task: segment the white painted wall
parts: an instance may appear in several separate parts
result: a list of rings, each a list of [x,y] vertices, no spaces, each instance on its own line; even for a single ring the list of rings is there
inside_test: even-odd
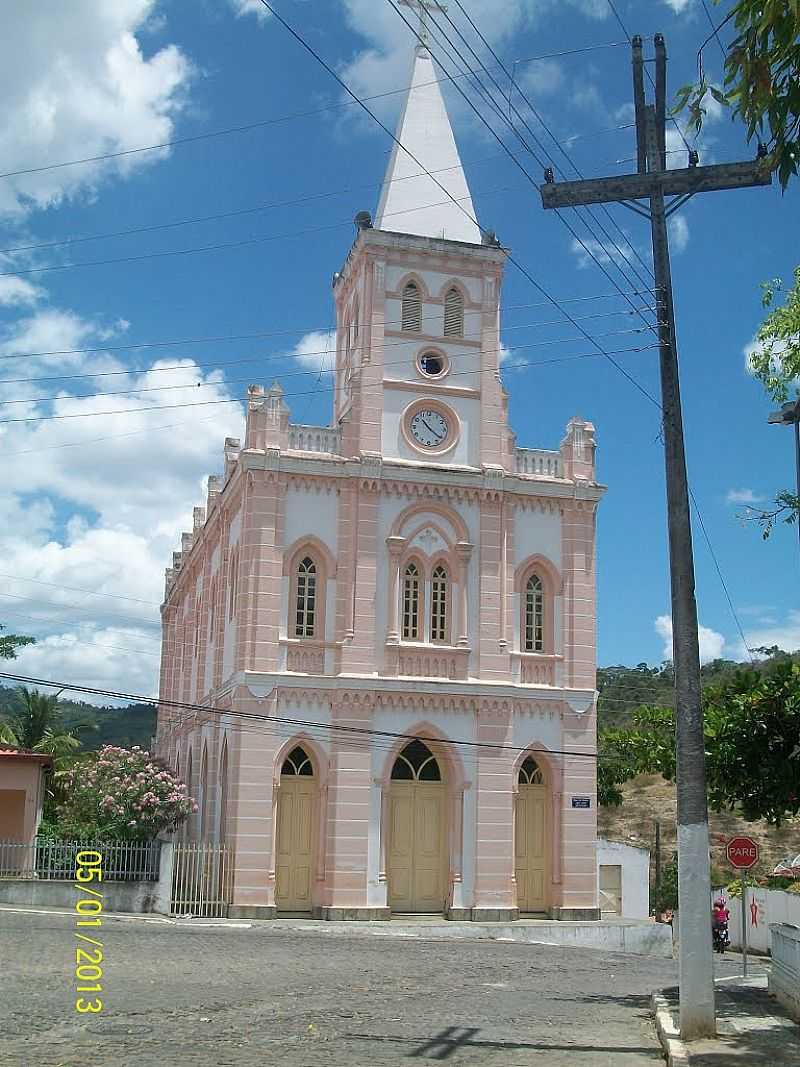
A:
[[[464,397],[440,396],[432,390],[427,390],[421,381],[419,395],[404,389],[394,389],[388,383],[384,390],[384,404],[382,434],[382,453],[386,458],[408,460],[419,463],[441,464],[445,466],[456,464],[478,466],[480,437],[479,427],[480,413],[480,403],[478,399]],[[460,422],[459,440],[453,449],[440,456],[427,456],[408,445],[401,431],[402,416],[408,406],[417,400],[426,397],[441,399],[456,414]]]
[[[338,498],[332,490],[326,488],[318,490],[290,485],[287,489],[285,511],[284,543],[287,548],[300,538],[313,534],[326,545],[335,559],[337,551]]]
[[[644,919],[649,918],[649,878],[650,856],[649,850],[618,842],[597,838],[598,890],[599,888],[599,869],[601,865],[620,865],[622,869],[622,917]]]
[[[745,910],[748,946],[758,952],[770,952],[771,946],[770,925],[781,923],[800,927],[800,896],[782,891],[748,887]],[[741,948],[741,897],[729,897],[727,889],[712,890],[709,908],[709,923],[713,901],[722,896],[730,912],[729,931],[731,947]]]
[[[515,518],[515,556],[518,564],[528,557],[537,554],[544,556],[560,571],[562,566],[562,543],[561,516],[556,512],[545,512],[527,509],[517,511]]]

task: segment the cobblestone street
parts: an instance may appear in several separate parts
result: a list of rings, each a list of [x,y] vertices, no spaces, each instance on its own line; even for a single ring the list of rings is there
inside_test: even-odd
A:
[[[615,1065],[635,1067],[663,1062],[648,1012],[649,992],[676,980],[672,961],[547,946],[476,942],[437,942],[379,937],[286,932],[267,923],[247,929],[174,926],[105,919],[101,936],[104,946],[104,1011],[99,1017],[78,1016],[74,1007],[75,930],[73,916],[0,911],[0,1062],[11,1067],[75,1067],[89,1063],[110,1067],[284,1065],[288,1067],[363,1067],[412,1061],[488,1067]]]

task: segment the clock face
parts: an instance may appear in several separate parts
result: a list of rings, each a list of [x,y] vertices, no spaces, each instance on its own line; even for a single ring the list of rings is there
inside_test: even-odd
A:
[[[414,441],[422,447],[430,449],[437,449],[445,445],[449,438],[451,430],[449,421],[440,411],[428,408],[417,411],[411,418],[409,428]]]

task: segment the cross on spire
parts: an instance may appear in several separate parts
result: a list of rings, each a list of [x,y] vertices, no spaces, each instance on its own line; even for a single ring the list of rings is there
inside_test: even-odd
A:
[[[432,0],[399,0],[399,5],[408,7],[413,11],[417,12],[420,21],[419,34],[420,41],[426,48],[429,42],[428,29],[428,13],[434,11],[438,11],[443,13],[447,11],[446,5]]]

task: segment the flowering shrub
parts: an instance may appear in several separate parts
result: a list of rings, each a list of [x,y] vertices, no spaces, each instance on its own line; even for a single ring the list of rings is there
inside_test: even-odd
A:
[[[65,773],[63,781],[63,794],[66,798],[57,809],[58,832],[62,838],[103,838],[129,840],[151,840],[161,831],[173,831],[199,806],[188,796],[187,786],[179,781],[172,771],[138,746],[128,749],[107,745],[86,760],[82,760]]]

